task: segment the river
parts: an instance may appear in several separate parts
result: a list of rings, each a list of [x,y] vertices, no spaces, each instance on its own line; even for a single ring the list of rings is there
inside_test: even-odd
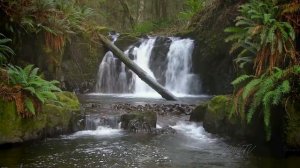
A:
[[[160,134],[156,135],[145,133],[131,133],[118,128],[118,124],[108,125],[99,124],[94,128],[85,127],[88,129],[68,135],[63,135],[53,138],[49,138],[39,141],[29,142],[10,148],[0,150],[0,167],[83,167],[140,168],[178,168],[183,167],[187,168],[204,167],[226,167],[230,168],[241,167],[249,168],[256,167],[297,167],[300,163],[299,157],[291,157],[283,159],[274,158],[260,155],[254,152],[256,147],[252,144],[235,144],[225,139],[206,132],[200,123],[194,123],[187,121],[189,116],[183,115],[178,116],[164,116],[158,117],[158,128],[164,125],[169,125],[177,132],[173,134]],[[131,104],[147,104],[159,103],[170,104],[174,103],[158,99],[146,99],[122,96],[102,95],[85,95],[80,97],[82,104],[87,104],[92,102],[98,105],[96,109],[90,108],[86,113],[87,116],[94,116],[89,120],[96,120],[99,115],[105,113],[110,116],[115,116],[114,110],[110,108],[112,104],[117,104],[121,102],[125,102]],[[184,98],[185,101],[175,103],[196,104],[209,98],[205,96]]]

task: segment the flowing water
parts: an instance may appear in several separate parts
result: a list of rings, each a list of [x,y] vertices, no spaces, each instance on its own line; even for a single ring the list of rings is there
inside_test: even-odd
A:
[[[168,37],[164,38],[160,37],[149,37],[141,39],[139,43],[129,47],[124,53],[145,71],[150,76],[156,80],[177,96],[183,96],[196,95],[200,93],[201,84],[200,77],[192,72],[192,54],[194,47],[194,41],[190,39],[184,39],[172,37]],[[146,84],[138,77],[128,69],[109,51],[105,55],[101,64],[100,63],[96,89],[96,93],[103,93],[130,94],[137,97],[161,97],[155,91]],[[166,51],[165,53],[153,52],[158,47]],[[162,40],[167,41],[163,44],[160,44]],[[113,39],[116,39],[115,35]]]
[[[210,97],[201,95],[201,78],[192,72],[191,60],[194,44],[192,39],[149,37],[140,40],[138,44],[133,45],[125,52],[129,58],[142,67],[145,71],[177,96],[179,96],[179,101],[171,102],[164,100],[129,70],[110,52],[106,53],[99,68],[98,79],[96,87],[96,93],[88,95],[82,95],[80,100],[84,107],[92,102],[95,106],[85,109],[85,129],[69,135],[64,135],[54,138],[48,138],[42,141],[29,142],[12,148],[0,149],[0,168],[9,167],[39,167],[43,168],[52,167],[65,168],[69,167],[131,168],[169,168],[224,167],[233,168],[272,167],[296,167],[300,165],[300,157],[290,157],[286,159],[277,159],[255,155],[251,152],[257,148],[252,144],[230,144],[220,137],[207,133],[200,123],[196,124],[188,121],[187,115],[171,116],[173,115],[158,116],[157,129],[163,129],[162,127],[169,126],[175,130],[176,134],[163,134],[131,133],[120,129],[120,112],[111,107],[115,104],[126,103],[135,105],[152,104],[196,104]],[[112,35],[114,43],[117,39],[118,34]]]
[[[256,156],[251,153],[255,146],[248,144],[229,144],[221,138],[205,132],[200,122],[199,124],[186,121],[188,116],[159,116],[157,128],[169,125],[176,130],[176,134],[161,134],[157,135],[142,133],[129,133],[119,128],[119,117],[118,112],[110,108],[112,104],[116,104],[119,102],[124,102],[124,98],[112,97],[108,103],[106,97],[98,96],[83,96],[83,103],[92,102],[89,100],[98,99],[98,104],[102,104],[101,108],[90,108],[86,113],[86,130],[79,131],[69,135],[65,135],[55,138],[50,138],[32,143],[27,143],[11,148],[0,150],[0,167],[29,167],[39,167],[43,168],[52,167],[64,168],[68,167],[109,168],[184,168],[208,167],[248,168],[257,167],[294,167],[300,164],[299,158],[295,157],[291,157],[287,159],[278,159]],[[196,98],[188,100],[190,104],[198,102],[203,99]],[[149,98],[147,102],[139,101],[139,104],[144,103],[158,103]],[[130,103],[137,103],[135,101]]]

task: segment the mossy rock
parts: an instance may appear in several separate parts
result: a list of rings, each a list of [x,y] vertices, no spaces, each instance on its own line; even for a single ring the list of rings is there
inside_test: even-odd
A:
[[[133,112],[121,115],[121,128],[134,132],[141,131],[145,130],[144,131],[148,132],[152,130],[152,128],[156,128],[157,116],[157,115],[155,112],[151,111],[147,111],[143,112]]]
[[[211,99],[208,104],[207,107],[207,111],[205,114],[203,122],[203,127],[204,127],[206,131],[219,134],[223,136],[228,136],[239,139],[246,139],[248,131],[246,122],[242,118],[237,115],[230,115],[230,114],[232,107],[232,97],[228,95],[220,95],[222,96],[217,96]]]
[[[1,144],[8,141],[11,142],[20,142],[22,141],[21,137],[22,137],[21,122],[22,120],[20,116],[18,115],[17,115],[15,103],[13,102],[7,102],[0,99],[0,144]]]
[[[66,132],[70,130],[69,126],[71,121],[74,114],[79,112],[79,103],[77,98],[75,94],[67,92],[56,93],[58,100],[62,101],[63,106],[58,105],[54,104],[47,104],[47,103],[42,106],[42,112],[39,112],[37,115],[30,118],[23,118],[17,113],[16,109],[15,102],[11,101],[11,102],[0,100],[0,144],[21,142],[29,140],[38,139],[45,137],[45,135],[51,135],[60,134]]]
[[[124,51],[131,45],[139,41],[139,38],[136,36],[131,34],[125,33],[124,34],[120,34],[120,36],[119,36],[117,41],[115,43],[116,46],[120,49]]]
[[[300,105],[296,103],[293,105],[288,105],[287,108],[287,118],[286,122],[287,122],[285,131],[286,137],[286,142],[289,147],[296,148],[300,148]]]
[[[204,120],[205,114],[207,111],[208,102],[204,102],[204,103],[199,104],[191,113],[189,121],[196,122],[202,122]]]

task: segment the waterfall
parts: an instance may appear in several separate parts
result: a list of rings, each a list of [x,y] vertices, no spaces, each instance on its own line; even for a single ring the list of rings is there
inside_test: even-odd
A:
[[[184,39],[173,37],[166,38],[162,37],[150,37],[142,39],[136,44],[129,47],[124,53],[152,77],[177,96],[184,96],[192,94],[200,94],[200,80],[198,75],[192,73],[192,54],[194,47],[194,41],[190,39]],[[138,96],[149,97],[153,96],[158,97],[158,94],[138,77],[122,63],[109,51],[105,55],[99,67],[98,77],[96,87],[96,93],[107,93],[130,94]],[[164,52],[159,52],[162,48]]]
[[[169,51],[167,55],[168,63],[166,73],[166,87],[169,91],[170,90],[176,94],[188,94],[197,93],[200,88],[197,84],[199,83],[199,81],[198,76],[192,73],[191,74],[192,62],[192,52],[194,48],[194,44],[193,40],[189,39],[186,39],[172,38],[172,43],[171,43]],[[193,84],[196,84],[194,87]]]

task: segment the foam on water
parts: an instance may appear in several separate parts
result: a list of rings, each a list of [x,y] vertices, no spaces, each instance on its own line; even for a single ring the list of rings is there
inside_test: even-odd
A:
[[[90,137],[88,136],[97,137],[112,137],[121,136],[123,134],[121,129],[115,129],[107,127],[102,126],[98,126],[96,130],[87,130],[79,131],[67,137],[68,138],[72,139],[82,137]]]
[[[181,133],[190,138],[197,140],[208,142],[214,142],[215,140],[216,139],[210,138],[210,134],[206,132],[205,131],[203,127],[196,124],[196,123],[191,122],[187,122],[179,121],[181,122],[177,122],[176,125],[172,126],[171,127]]]

